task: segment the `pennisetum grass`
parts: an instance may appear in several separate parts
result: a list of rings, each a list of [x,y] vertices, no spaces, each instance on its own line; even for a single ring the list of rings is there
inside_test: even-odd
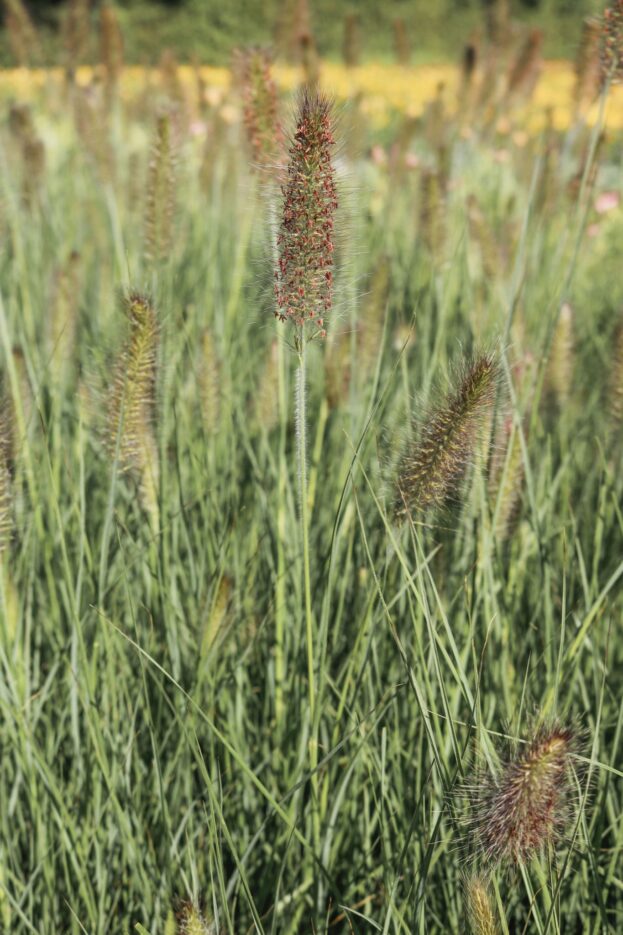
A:
[[[559,844],[567,830],[572,813],[573,793],[573,758],[577,750],[578,739],[576,730],[566,725],[554,724],[535,729],[530,740],[500,766],[496,774],[486,774],[477,778],[471,790],[472,817],[470,825],[477,856],[487,867],[507,869],[517,865],[524,865]]]
[[[310,723],[311,727],[310,761],[314,794],[316,790],[317,745],[315,737],[316,703],[314,660],[314,626],[311,595],[307,469],[306,356],[308,341],[326,336],[325,319],[332,306],[334,251],[334,218],[338,203],[332,158],[334,142],[331,106],[326,98],[314,91],[305,90],[299,100],[294,134],[289,149],[289,160],[282,188],[282,216],[277,239],[278,261],[275,277],[276,315],[279,320],[290,324],[298,365],[296,380],[296,419],[300,517],[303,554],[302,563]],[[314,831],[317,844],[319,831],[316,820]]]
[[[104,70],[106,102],[108,107],[110,108],[116,96],[119,80],[123,65],[123,39],[116,10],[112,4],[105,2],[100,9],[100,60]]]
[[[243,102],[244,106],[243,114],[246,133],[254,167],[266,171],[279,159],[283,143],[283,137],[279,113],[279,108],[276,85],[272,76],[272,61],[270,53],[264,49],[248,49],[240,54],[239,68],[241,73]]]
[[[499,927],[497,923],[496,914],[492,898],[490,884],[486,876],[482,874],[471,874],[465,880],[464,885],[467,916],[472,935],[498,935]]]
[[[158,484],[158,455],[155,434],[156,371],[158,354],[159,328],[154,307],[147,297],[137,292],[130,292],[123,298],[123,309],[129,324],[129,337],[117,360],[107,402],[106,445],[120,472],[136,478],[142,504],[149,517],[154,531],[159,529]]]
[[[62,37],[64,49],[66,81],[70,84],[74,84],[78,67],[86,61],[89,51],[90,29],[90,8],[89,0],[68,0],[62,24]]]
[[[499,365],[493,353],[482,353],[463,363],[452,382],[452,387],[442,402],[427,413],[418,429],[416,442],[408,445],[399,467],[395,505],[396,517],[402,519],[434,507],[442,507],[457,491],[473,458],[493,410],[499,381]]]
[[[145,259],[152,266],[160,264],[169,256],[173,239],[173,219],[175,204],[175,172],[171,138],[171,123],[168,115],[163,115],[158,118],[156,132],[148,174],[146,191],[145,234]]]

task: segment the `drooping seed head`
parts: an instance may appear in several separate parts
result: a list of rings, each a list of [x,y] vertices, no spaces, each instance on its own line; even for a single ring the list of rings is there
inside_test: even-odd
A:
[[[497,775],[481,777],[475,785],[473,803],[473,829],[480,857],[489,865],[511,865],[524,864],[543,853],[548,847],[557,845],[568,823],[571,811],[572,775],[572,758],[576,745],[576,733],[571,727],[556,726],[539,729],[533,739],[514,756],[503,764]]]
[[[403,457],[398,476],[395,510],[398,519],[412,512],[442,505],[457,489],[472,459],[493,407],[499,378],[499,367],[495,354],[483,353],[464,365],[453,386],[441,405],[431,410],[420,427],[417,442],[410,446]]]
[[[623,80],[623,0],[614,0],[611,6],[604,10],[601,52],[602,78],[603,82],[617,83]]]
[[[286,180],[282,187],[282,219],[278,237],[279,255],[275,288],[277,308],[275,314],[282,321],[290,320],[302,328],[306,322],[313,323],[318,333],[324,337],[324,321],[332,306],[334,254],[334,217],[338,204],[334,172],[331,157],[334,141],[330,102],[320,94],[305,90],[300,98],[294,137],[290,146]]]

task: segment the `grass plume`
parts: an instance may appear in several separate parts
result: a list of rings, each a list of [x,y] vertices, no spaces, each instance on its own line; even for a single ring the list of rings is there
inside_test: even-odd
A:
[[[137,292],[131,292],[123,299],[123,310],[129,322],[129,338],[118,359],[108,401],[106,441],[109,454],[118,459],[119,471],[136,477],[143,505],[157,529],[158,524],[158,458],[154,430],[155,414],[156,376],[159,330],[155,309],[148,298]]]
[[[175,198],[175,177],[171,138],[171,124],[168,115],[162,115],[157,119],[156,134],[148,174],[145,222],[145,255],[149,262],[161,262],[169,256],[173,238],[173,221]]]
[[[499,929],[497,924],[495,912],[491,896],[490,886],[485,875],[474,874],[465,879],[465,898],[467,915],[472,935],[498,935]]]
[[[430,411],[420,426],[416,443],[410,446],[403,457],[399,470],[395,508],[396,515],[400,518],[428,508],[442,506],[452,494],[456,493],[470,463],[493,407],[499,376],[499,366],[493,353],[482,353],[464,364],[454,380],[454,385],[442,403]]]
[[[572,792],[572,759],[576,746],[576,732],[570,727],[554,725],[539,729],[528,743],[502,765],[497,775],[482,777],[476,782],[473,804],[473,830],[480,856],[487,865],[510,866],[525,863],[541,854],[550,846],[555,847],[559,842],[570,817],[570,799]]]

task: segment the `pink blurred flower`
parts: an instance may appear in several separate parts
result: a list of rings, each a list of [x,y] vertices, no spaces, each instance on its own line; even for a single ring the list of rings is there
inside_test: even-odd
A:
[[[199,120],[195,120],[190,123],[189,128],[189,132],[191,136],[196,137],[204,136],[207,130],[207,125],[205,121]]]
[[[371,155],[372,162],[378,166],[384,166],[387,162],[387,155],[383,147],[379,144],[374,144],[371,149],[370,155]]]
[[[604,214],[618,207],[620,203],[620,195],[618,191],[607,191],[599,194],[595,200],[595,209],[598,214]]]
[[[595,238],[599,233],[601,229],[600,224],[594,223],[587,226],[586,233],[589,238]]]

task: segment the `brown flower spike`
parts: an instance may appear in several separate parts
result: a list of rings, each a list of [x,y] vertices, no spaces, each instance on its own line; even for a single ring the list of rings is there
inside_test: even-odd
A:
[[[538,731],[532,740],[514,757],[503,764],[498,776],[482,778],[475,787],[473,802],[475,835],[481,857],[490,865],[511,865],[524,864],[541,853],[549,846],[557,843],[569,819],[572,769],[571,760],[576,744],[576,733],[572,728],[555,725]]]
[[[613,4],[604,11],[601,56],[603,82],[617,83],[623,81],[623,0],[614,0]]]
[[[456,490],[465,473],[494,403],[500,368],[494,355],[483,353],[464,365],[455,385],[442,404],[430,412],[420,430],[418,443],[408,449],[402,460],[398,478],[395,511],[399,519],[414,511],[442,505]]]
[[[294,138],[290,147],[286,179],[282,189],[282,221],[278,236],[279,260],[275,275],[276,315],[281,321],[291,320],[302,329],[306,321],[314,323],[320,336],[325,336],[324,320],[332,305],[334,246],[334,216],[338,203],[331,153],[334,144],[330,102],[320,94],[306,90],[300,98]]]

